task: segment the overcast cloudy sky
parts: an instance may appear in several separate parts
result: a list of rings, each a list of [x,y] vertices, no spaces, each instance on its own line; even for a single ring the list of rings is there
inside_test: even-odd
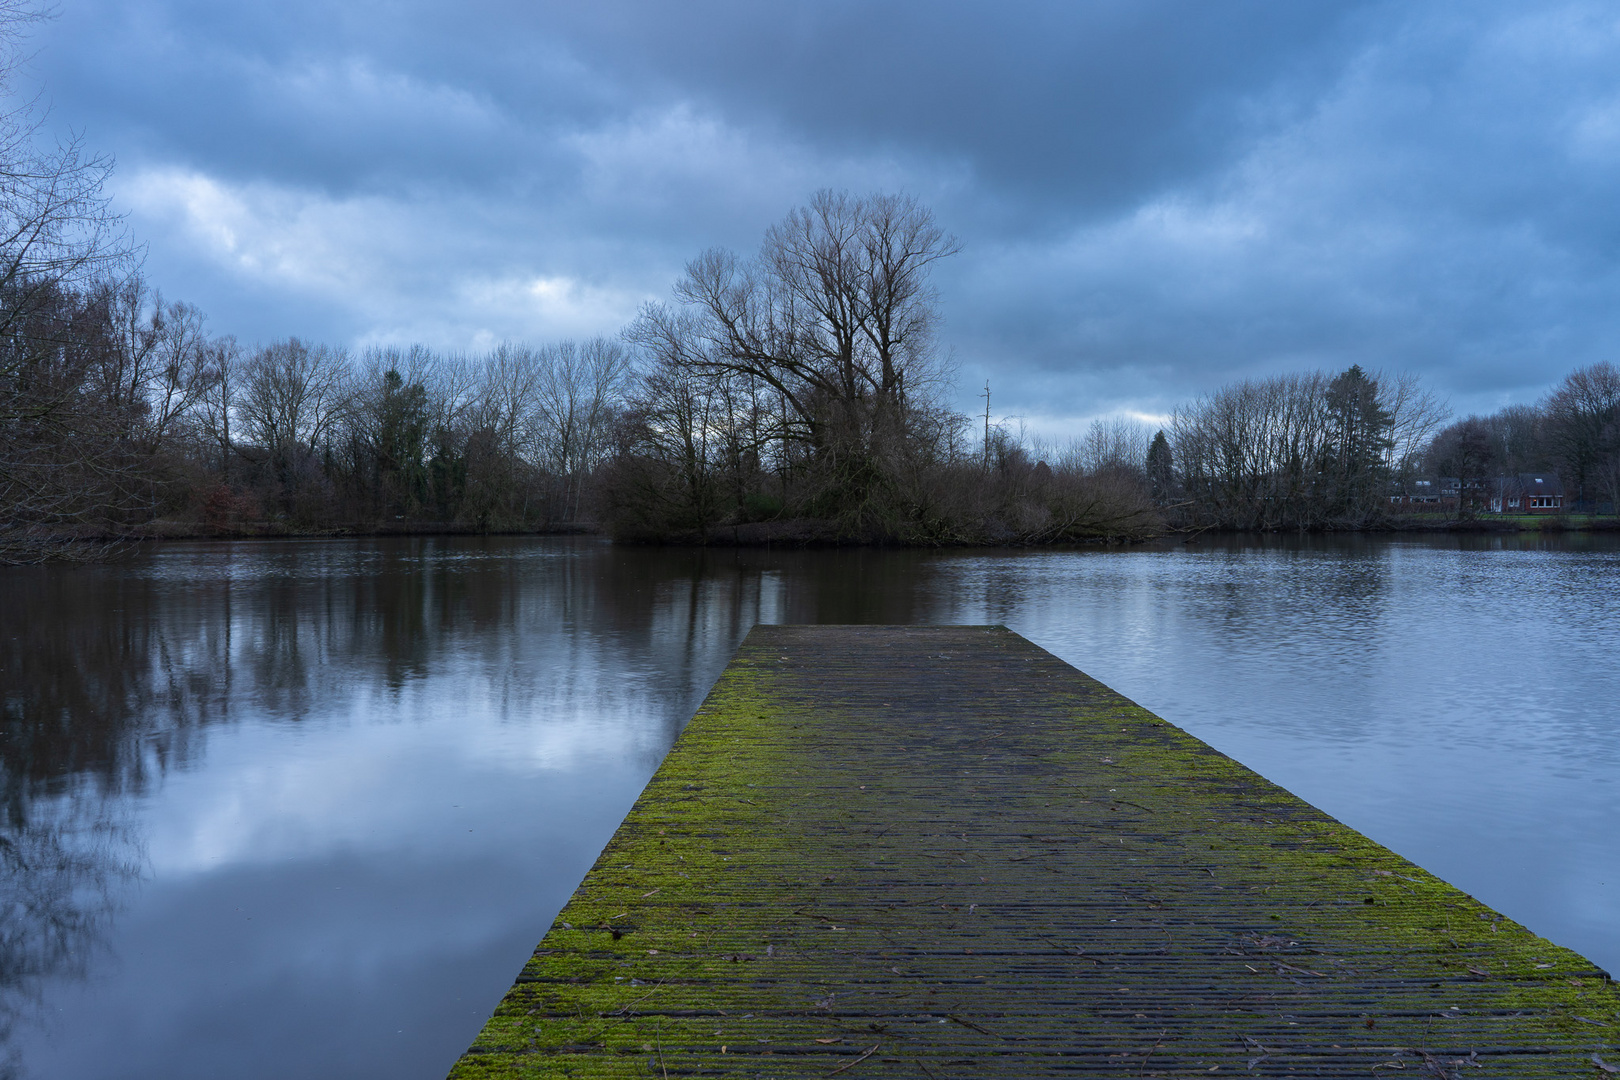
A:
[[[898,3],[536,2],[59,0],[58,16],[35,34],[30,78],[51,102],[51,121],[118,159],[112,195],[147,248],[146,274],[170,296],[200,304],[215,329],[251,342],[292,335],[355,345],[420,341],[454,350],[616,331],[645,299],[663,297],[685,261],[711,244],[752,250],[766,227],[820,187],[913,192],[964,245],[938,276],[965,409],[988,376],[996,407],[1052,431],[1113,410],[1155,414],[1232,378],[1300,367],[1416,369],[1462,413],[1535,398],[1572,367],[1615,356],[1620,289],[1620,11],[1613,3],[1215,2]]]

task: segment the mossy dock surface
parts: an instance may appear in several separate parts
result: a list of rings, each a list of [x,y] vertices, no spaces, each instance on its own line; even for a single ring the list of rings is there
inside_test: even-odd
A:
[[[1620,1067],[1620,996],[1594,964],[1533,934],[1002,627],[759,626],[753,630],[467,1054],[451,1077],[730,1077],[1249,1076],[1605,1077]]]

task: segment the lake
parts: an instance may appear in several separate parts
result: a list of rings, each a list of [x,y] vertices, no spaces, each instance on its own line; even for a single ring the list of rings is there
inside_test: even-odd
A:
[[[1620,971],[1620,536],[1250,537],[1110,550],[951,552],[624,549],[590,539],[458,538],[165,544],[104,565],[0,569],[0,1076],[51,1078],[440,1078],[466,1047],[749,628],[757,622],[1002,623],[1539,933]]]

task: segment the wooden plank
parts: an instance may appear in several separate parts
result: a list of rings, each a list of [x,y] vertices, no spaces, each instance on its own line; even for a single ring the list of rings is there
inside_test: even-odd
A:
[[[1593,964],[1513,923],[1002,627],[756,627],[451,1077],[902,1076],[1425,1076],[1600,1077],[1620,1068],[1620,996]]]

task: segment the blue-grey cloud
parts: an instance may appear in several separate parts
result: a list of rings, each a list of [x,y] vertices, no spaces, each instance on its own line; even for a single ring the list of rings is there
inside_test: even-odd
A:
[[[59,123],[120,158],[114,193],[148,247],[148,273],[171,294],[199,302],[219,329],[259,340],[290,333],[358,343],[417,339],[467,349],[505,337],[611,332],[706,245],[752,248],[765,226],[821,186],[912,191],[928,202],[965,248],[941,273],[949,342],[961,364],[964,406],[986,376],[997,386],[997,403],[1049,427],[1120,408],[1152,414],[1230,378],[1299,366],[1417,369],[1465,410],[1533,396],[1571,367],[1613,355],[1620,224],[1620,16],[1601,3],[1420,6],[1388,2],[1211,4],[1150,0],[1012,5],[823,2],[786,8],[742,3],[209,4],[194,0],[64,0],[34,62]]]

